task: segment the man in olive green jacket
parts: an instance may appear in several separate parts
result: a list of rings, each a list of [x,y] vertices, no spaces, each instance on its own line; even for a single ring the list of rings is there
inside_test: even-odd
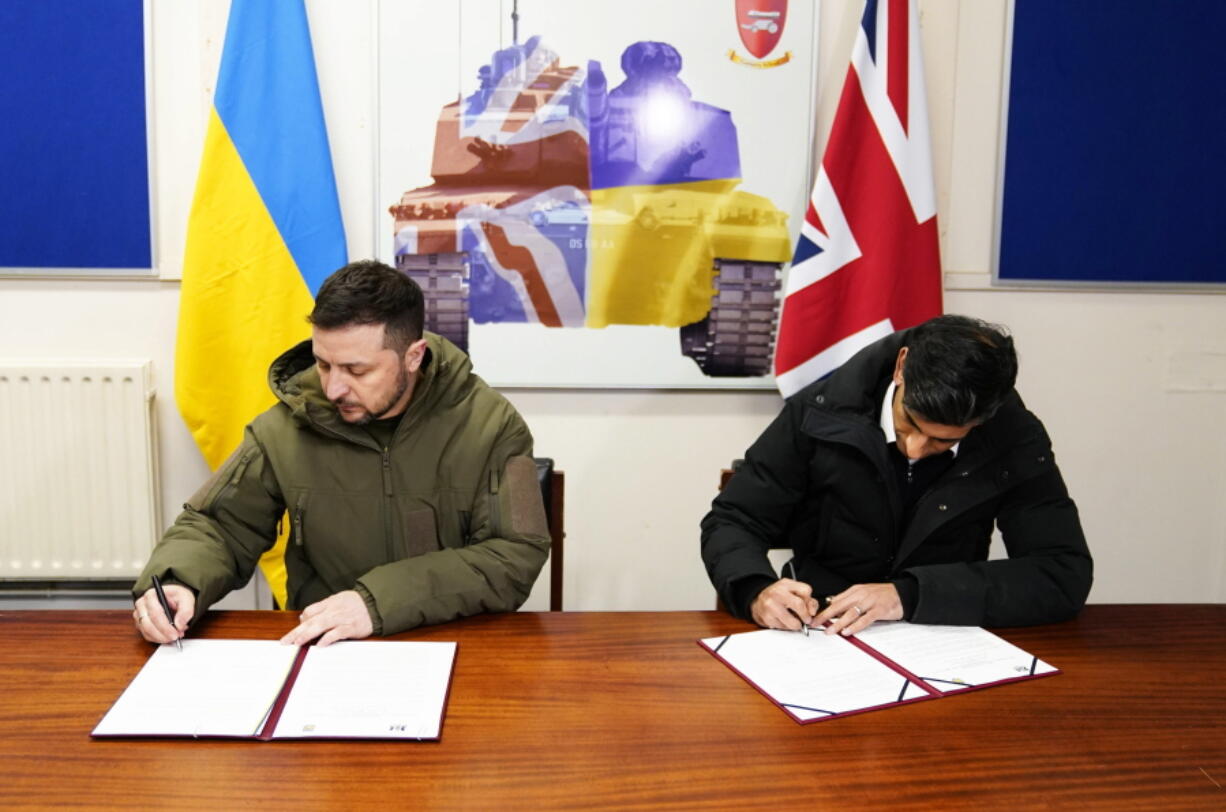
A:
[[[280,519],[288,509],[291,526],[286,558],[288,608],[300,611],[301,624],[282,639],[298,645],[319,637],[319,644],[398,631],[482,612],[514,610],[525,601],[548,552],[548,533],[528,428],[513,407],[472,372],[468,356],[442,337],[422,331],[423,301],[416,283],[384,264],[365,260],[345,266],[323,282],[311,314],[312,338],[288,350],[270,367],[270,385],[280,402],[249,424],[240,447],[195,495],[157,546],[134,588],[136,628],[150,642],[163,643],[181,639],[190,622],[225,594],[250,580],[260,556],[274,544]],[[151,585],[153,575],[163,580],[174,618],[167,618]]]

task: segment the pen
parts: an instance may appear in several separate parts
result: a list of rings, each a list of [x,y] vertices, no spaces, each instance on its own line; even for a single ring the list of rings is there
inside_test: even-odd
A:
[[[798,620],[801,620],[802,629],[801,630],[805,636],[809,636],[810,632],[810,626],[802,620],[798,614],[793,610],[789,608],[788,611],[794,615]]]
[[[802,620],[798,614],[793,610],[789,608],[789,611],[799,620],[801,620],[802,630],[805,636],[809,636],[810,632],[810,626]],[[790,568],[792,580],[798,580],[796,574],[794,563],[794,559],[789,559],[784,566]],[[820,609],[820,601],[819,603],[819,611]]]
[[[174,616],[167,599],[160,580],[158,576],[152,575],[152,582],[159,601],[168,620],[174,626]],[[181,638],[176,638],[175,643],[178,649],[182,651]]]

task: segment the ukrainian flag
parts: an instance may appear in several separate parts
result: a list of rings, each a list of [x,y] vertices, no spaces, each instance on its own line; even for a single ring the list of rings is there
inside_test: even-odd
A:
[[[286,348],[310,335],[306,318],[322,280],[346,262],[347,253],[304,3],[300,0],[233,0],[187,233],[176,350],[175,395],[180,412],[211,469],[216,469],[240,442],[245,425],[275,401],[266,381],[269,364]],[[285,605],[284,571],[279,546],[261,564],[281,606]]]

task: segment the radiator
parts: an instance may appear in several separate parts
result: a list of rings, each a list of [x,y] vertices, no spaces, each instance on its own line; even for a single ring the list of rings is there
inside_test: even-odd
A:
[[[11,586],[16,582],[84,582],[132,578],[141,570],[160,531],[151,367],[149,361],[0,361],[0,579]]]

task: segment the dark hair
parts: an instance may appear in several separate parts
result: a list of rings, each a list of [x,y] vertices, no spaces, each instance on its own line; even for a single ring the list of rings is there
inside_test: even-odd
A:
[[[930,320],[916,327],[908,334],[905,345],[908,349],[903,369],[904,389],[903,403],[909,409],[928,421],[949,426],[983,423],[992,417],[1014,387],[1018,366],[1013,341],[1003,327],[965,316],[945,315]]]
[[[384,346],[401,354],[414,342],[421,338],[424,318],[424,301],[422,292],[417,283],[404,274],[376,260],[362,260],[349,263],[335,272],[324,281],[316,297],[314,308],[307,318],[308,322],[322,329],[336,329],[352,325],[384,324]]]

